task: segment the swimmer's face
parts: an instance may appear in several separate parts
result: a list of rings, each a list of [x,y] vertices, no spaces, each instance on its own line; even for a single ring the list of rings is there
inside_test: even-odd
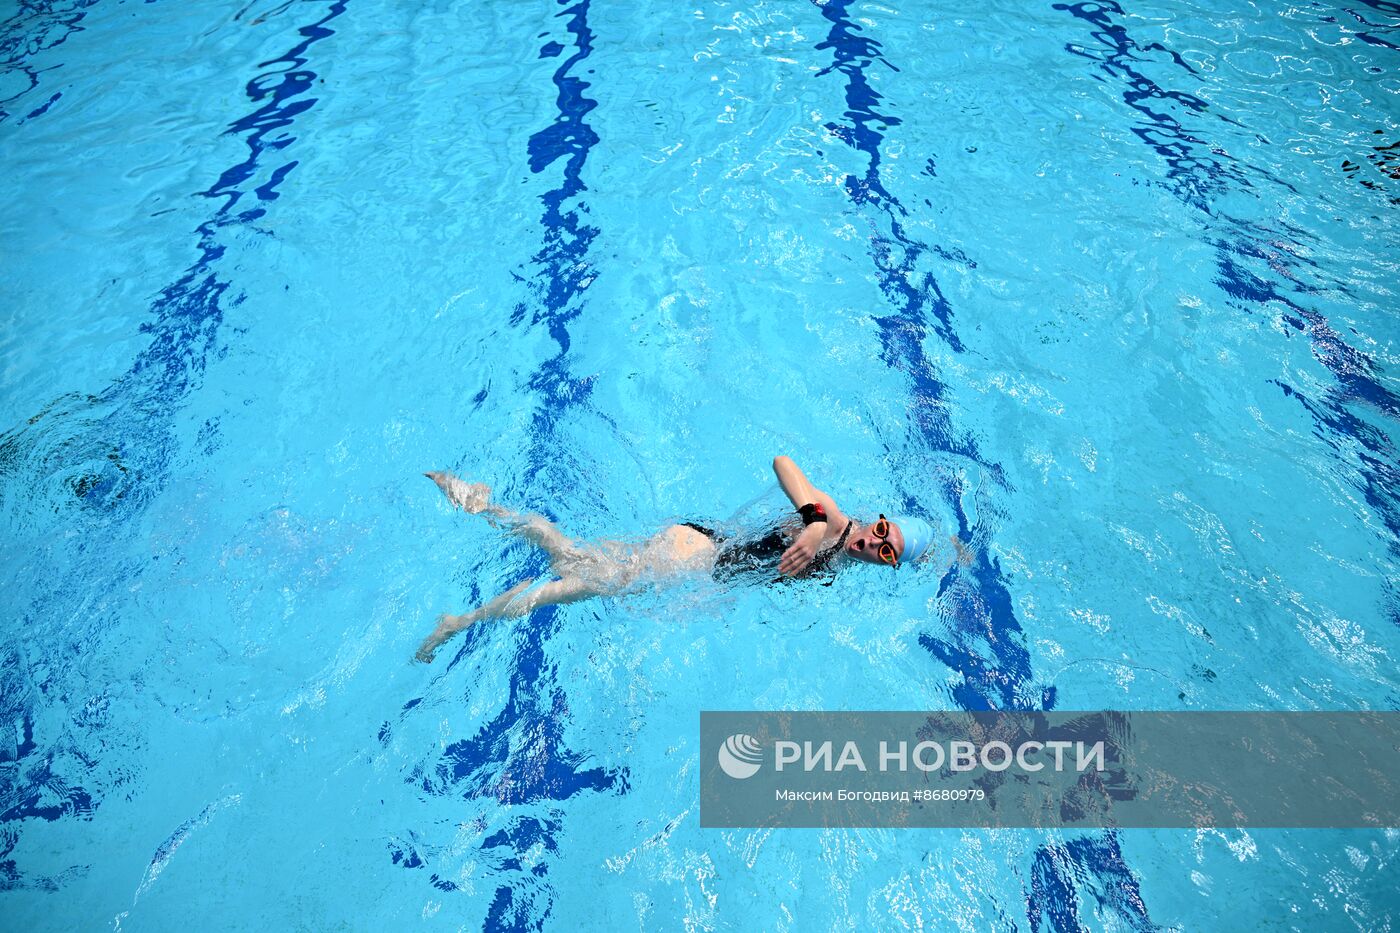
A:
[[[881,538],[875,534],[876,524],[864,526],[858,535],[853,536],[845,545],[846,555],[858,561],[889,566],[879,555],[880,546],[886,542],[894,547],[897,556],[901,558],[904,552],[904,540],[899,526],[890,521],[888,536]]]

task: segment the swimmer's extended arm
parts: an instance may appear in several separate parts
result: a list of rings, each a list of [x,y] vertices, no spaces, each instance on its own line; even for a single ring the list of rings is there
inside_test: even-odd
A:
[[[779,573],[786,575],[798,574],[808,566],[827,535],[840,533],[831,531],[845,526],[845,518],[830,496],[816,489],[797,465],[788,456],[780,455],[773,460],[773,469],[781,486],[796,509],[810,503],[820,503],[828,516],[828,523],[817,523],[806,526],[780,560]]]
[[[810,503],[820,503],[828,514],[830,523],[835,524],[844,517],[834,501],[830,496],[815,487],[790,457],[779,455],[773,460],[773,468],[781,487],[796,509]]]
[[[797,465],[788,456],[780,455],[773,460],[773,469],[781,486],[795,508],[817,501],[817,491]]]

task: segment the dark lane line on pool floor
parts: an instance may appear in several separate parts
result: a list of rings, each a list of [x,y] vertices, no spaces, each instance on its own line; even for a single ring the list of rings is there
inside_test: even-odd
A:
[[[932,273],[918,273],[917,260],[928,252],[946,253],[910,238],[900,220],[909,212],[886,188],[880,173],[883,129],[900,125],[898,117],[877,110],[883,99],[866,73],[876,63],[894,70],[878,41],[861,35],[862,29],[848,15],[850,0],[834,0],[817,6],[832,28],[816,50],[831,49],[834,60],[817,77],[836,71],[845,77],[846,126],[832,121],[825,127],[842,142],[868,159],[864,177],[846,176],[846,192],[854,206],[872,208],[870,250],[880,287],[896,313],[873,317],[879,329],[883,362],[911,379],[909,410],[922,440],[934,450],[955,454],[979,465],[1003,491],[1010,492],[1003,467],[984,458],[969,435],[956,433],[943,403],[947,391],[921,344],[929,331],[937,335],[956,353],[965,349],[952,327],[953,311]],[[952,567],[940,582],[938,598],[957,600],[952,616],[961,626],[953,641],[922,634],[919,643],[944,664],[963,675],[963,682],[954,691],[954,699],[965,709],[1053,708],[1054,688],[1035,689],[1023,632],[998,562],[991,554],[989,507],[979,510],[980,520],[971,528],[961,502],[963,490],[946,479],[940,491],[957,517],[959,537],[975,544],[975,561],[969,568]],[[906,491],[903,507],[913,511],[922,509],[915,497]],[[977,649],[984,640],[994,655],[988,660]],[[956,260],[975,268],[975,263],[959,255]],[[880,229],[880,222],[888,223],[889,234]]]
[[[1342,341],[1320,313],[1305,310],[1279,293],[1274,282],[1259,278],[1240,266],[1234,257],[1261,259],[1271,266],[1297,265],[1304,250],[1265,249],[1252,226],[1212,210],[1211,199],[1228,191],[1233,183],[1251,189],[1250,173],[1297,193],[1296,188],[1268,170],[1241,161],[1209,143],[1206,129],[1191,128],[1166,110],[1173,103],[1197,118],[1219,117],[1218,121],[1248,131],[1240,122],[1212,112],[1209,104],[1197,95],[1164,88],[1144,71],[1140,63],[1167,60],[1193,79],[1203,80],[1181,55],[1160,43],[1138,43],[1114,17],[1126,15],[1114,0],[1076,4],[1055,3],[1051,6],[1091,25],[1090,44],[1068,43],[1065,51],[1098,64],[1098,69],[1121,86],[1120,99],[1144,121],[1131,130],[1167,164],[1166,187],[1177,199],[1212,219],[1219,217],[1234,225],[1237,239],[1208,238],[1216,253],[1218,287],[1238,301],[1260,304],[1275,298],[1299,313],[1308,324],[1295,320],[1289,325],[1309,333],[1315,355],[1353,394],[1373,396],[1385,410],[1394,404],[1375,380],[1372,361]],[[1033,886],[1041,900],[1034,901],[1032,926],[1037,929],[1043,915],[1056,930],[1077,926],[1076,873],[1087,870],[1103,882],[1103,891],[1123,890],[1116,878],[1127,871],[1114,834],[1110,850],[1088,843],[1041,847],[1035,859]],[[1319,423],[1356,437],[1376,455],[1389,448],[1382,435],[1363,425],[1334,399],[1327,404],[1330,414],[1324,414],[1305,401]],[[1387,482],[1397,489],[1395,469],[1378,456],[1361,469],[1366,479],[1363,494],[1385,517],[1387,525],[1395,532],[1395,505],[1384,502],[1377,487]],[[1122,917],[1148,924],[1146,907],[1134,887],[1131,897],[1114,901]],[[1096,73],[1095,80],[1109,82]]]
[[[58,9],[59,3],[27,3],[0,25],[0,74],[23,73],[27,82],[25,87],[0,100],[0,126],[28,106],[20,101],[40,86],[41,73],[61,69],[61,63],[43,68],[34,68],[28,61],[38,53],[52,50],[64,44],[74,33],[84,31],[81,23],[97,0],[80,0]],[[63,97],[63,91],[55,91],[43,103],[33,107],[18,121],[18,126],[44,114]]]
[[[1368,30],[1355,32],[1356,37],[1374,46],[1394,51],[1400,51],[1400,45],[1376,35],[1372,30],[1380,31],[1388,35],[1393,35],[1400,31],[1400,22],[1373,22],[1363,15],[1347,7],[1342,7],[1343,11],[1351,16]],[[1376,12],[1389,15],[1400,20],[1400,4],[1389,0],[1359,0]]]
[[[480,643],[508,631],[514,648],[505,704],[473,737],[454,742],[430,765],[415,765],[407,779],[428,794],[490,799],[515,808],[504,827],[484,838],[478,852],[498,881],[485,918],[486,930],[529,928],[551,913],[555,892],[547,877],[550,862],[536,857],[526,869],[526,853],[536,846],[553,855],[561,827],[558,807],[543,807],[543,813],[522,805],[563,801],[583,792],[625,794],[628,790],[627,770],[581,767],[590,756],[564,746],[570,706],[545,647],[561,625],[556,606],[535,610],[508,629],[473,625],[440,677],[449,677],[458,665],[480,655]],[[560,438],[556,428],[589,399],[590,384],[569,374],[570,327],[582,312],[582,294],[595,274],[588,252],[599,231],[588,220],[583,170],[599,137],[586,118],[598,103],[586,94],[592,85],[578,74],[594,48],[594,35],[588,24],[589,0],[558,0],[570,44],[566,46],[543,33],[539,58],[556,58],[571,49],[551,76],[557,91],[555,120],[529,137],[529,170],[539,176],[564,159],[560,183],[542,195],[541,245],[529,261],[535,271],[517,277],[533,297],[514,306],[511,325],[544,326],[559,349],[531,375],[526,385],[540,397],[531,420],[527,465],[530,475],[542,478],[559,458]],[[428,845],[419,850],[391,839],[389,849],[392,861],[412,870],[438,856]],[[541,557],[534,551],[519,580],[548,571]],[[538,484],[527,494],[538,501],[537,511],[549,512],[547,484]],[[430,871],[429,884],[443,892],[459,891],[458,884]],[[400,722],[423,701],[420,695],[403,706]],[[384,723],[379,740],[387,746],[392,736],[391,723]],[[459,689],[469,693],[472,683],[464,680]]]
[[[225,200],[210,219],[196,227],[198,259],[151,304],[155,317],[140,328],[152,338],[124,375],[97,396],[69,393],[0,438],[0,469],[6,473],[4,517],[15,522],[17,509],[34,523],[51,522],[69,531],[82,524],[80,561],[103,569],[87,578],[101,581],[108,592],[126,592],[140,568],[107,551],[127,544],[121,528],[131,524],[163,488],[179,446],[174,421],[188,396],[199,388],[206,364],[219,353],[217,337],[225,309],[241,302],[214,270],[226,248],[218,240],[222,228],[247,226],[266,214],[265,206],[233,211],[261,170],[266,156],[289,147],[298,137],[285,133],[297,116],[313,108],[318,98],[305,96],[317,77],[306,68],[308,49],[335,33],[327,25],[344,12],[347,0],[335,0],[315,21],[297,30],[302,40],[280,56],[257,65],[262,70],[244,89],[256,108],[228,125],[225,134],[245,136],[248,158],[224,171],[202,196]],[[111,735],[100,735],[104,717],[77,715],[61,741],[45,746],[34,738],[34,724],[41,719],[42,700],[17,652],[8,644],[0,661],[0,718],[20,724],[25,736],[10,764],[24,780],[5,789],[0,824],[12,824],[31,819],[90,818],[104,791],[73,786],[57,774],[87,774],[90,780],[99,762],[88,750],[112,746]],[[38,618],[89,618],[89,626],[104,625],[108,619],[89,617],[82,609],[99,598],[63,578],[29,603],[20,631],[30,628]],[[56,502],[22,482],[39,483],[71,468],[77,458],[86,458],[90,472],[69,476],[63,501]],[[261,205],[278,198],[276,188],[297,164],[294,160],[276,166],[253,191]],[[0,834],[0,860],[17,846],[18,832],[8,826]],[[41,566],[32,578],[45,581],[43,551],[31,558]],[[10,870],[4,883],[20,887],[28,882]],[[88,631],[68,635],[71,641],[91,644]],[[34,879],[33,884],[48,886],[50,879]],[[90,743],[75,740],[94,732]]]
[[[885,188],[879,176],[881,134],[874,126],[897,126],[898,119],[875,110],[882,99],[865,73],[877,61],[890,67],[877,41],[857,35],[862,30],[846,14],[851,0],[830,0],[819,7],[833,29],[819,48],[832,48],[836,61],[829,67],[845,74],[848,127],[828,123],[829,130],[869,159],[866,178],[847,177],[847,191],[854,205],[871,205],[889,220],[891,236],[875,230],[871,248],[883,290],[900,312],[878,320],[886,363],[911,375],[915,410],[922,396],[941,400],[946,393],[921,345],[929,327],[924,309],[931,308],[939,323],[933,329],[957,353],[964,348],[951,330],[952,312],[930,273],[921,292],[911,283],[915,260],[927,247],[908,238],[898,220],[908,212]],[[968,528],[958,489],[942,490],[959,517],[959,537],[972,538],[976,555],[967,596],[959,600],[951,615],[962,625],[957,642],[921,634],[920,644],[965,679],[953,698],[966,709],[1055,707],[1055,688],[1046,686],[1035,699],[1025,633],[1015,615],[1008,587],[991,552],[990,533]],[[1080,928],[1076,873],[1067,869],[1067,863],[1118,895],[1104,903],[1131,930],[1151,929],[1150,913],[1140,894],[1138,878],[1126,862],[1115,833],[1091,833],[1063,845],[1038,847],[1033,857],[1030,888],[1026,891],[1027,917],[1034,931],[1048,918],[1056,929]],[[939,416],[931,422],[921,417],[919,425],[930,445],[964,456],[985,468],[1004,492],[1011,493],[1003,468],[984,459],[970,437],[956,438],[944,405],[925,409]],[[939,599],[955,596],[959,570],[955,565],[940,583]],[[984,638],[995,654],[991,664],[977,650],[977,643]],[[986,527],[990,508],[979,508],[979,528]]]
[[[279,198],[278,188],[299,163],[293,158],[271,169],[261,184],[254,185],[267,157],[291,146],[299,138],[286,132],[300,115],[312,109],[319,98],[306,96],[317,80],[317,73],[306,68],[309,47],[335,33],[326,25],[344,12],[347,0],[335,0],[322,18],[297,30],[303,40],[281,56],[258,64],[264,70],[246,84],[245,93],[259,107],[229,124],[224,134],[243,136],[249,151],[244,160],[226,169],[201,196],[224,201],[211,218],[196,227],[198,258],[175,282],[162,289],[151,307],[155,317],[139,329],[151,339],[122,376],[97,395],[69,394],[57,399],[30,420],[0,436],[0,461],[26,460],[45,478],[72,470],[76,454],[82,455],[90,471],[68,476],[71,501],[97,524],[130,519],[161,490],[178,443],[171,423],[189,395],[198,389],[208,362],[219,354],[218,335],[226,308],[240,304],[242,297],[229,294],[232,282],[219,276],[215,267],[228,248],[219,239],[223,229],[249,227],[268,213],[265,204]],[[60,430],[70,418],[83,426],[75,437]],[[250,193],[258,198],[259,206],[234,210]],[[44,449],[51,427],[58,436],[50,449]],[[73,513],[60,507],[60,518]]]
[[[1176,101],[1198,116],[1214,115],[1209,104],[1198,96],[1166,90],[1133,63],[1153,59],[1151,52],[1161,52],[1193,79],[1203,80],[1180,55],[1159,43],[1139,44],[1112,15],[1125,16],[1123,8],[1112,0],[1051,7],[1091,24],[1096,49],[1070,43],[1067,52],[1098,62],[1103,73],[1123,84],[1122,101],[1149,121],[1150,128],[1135,127],[1133,131],[1168,163],[1168,175],[1176,184],[1168,186],[1179,199],[1212,220],[1224,220],[1232,230],[1229,238],[1206,232],[1204,239],[1215,249],[1218,273],[1214,283],[1245,313],[1266,312],[1273,301],[1294,312],[1280,315],[1285,325],[1308,338],[1314,358],[1334,376],[1338,385],[1322,400],[1311,400],[1298,388],[1273,379],[1287,398],[1296,398],[1313,419],[1319,434],[1350,438],[1362,446],[1355,467],[1361,476],[1360,492],[1381,517],[1392,538],[1385,543],[1390,552],[1400,557],[1400,454],[1385,434],[1347,410],[1348,403],[1359,403],[1393,420],[1400,417],[1400,399],[1381,382],[1375,358],[1347,343],[1322,313],[1279,291],[1289,286],[1270,277],[1270,271],[1287,279],[1300,294],[1315,290],[1303,284],[1303,264],[1321,272],[1299,239],[1305,232],[1281,222],[1275,231],[1213,210],[1210,197],[1227,192],[1232,181],[1252,188],[1244,168],[1297,193],[1295,188],[1260,167],[1241,163],[1207,141],[1208,133],[1185,126],[1176,116],[1153,110],[1147,101]],[[1388,613],[1400,621],[1400,604],[1392,597]],[[1346,282],[1332,283],[1340,294],[1351,296]],[[1171,141],[1163,144],[1158,133]]]

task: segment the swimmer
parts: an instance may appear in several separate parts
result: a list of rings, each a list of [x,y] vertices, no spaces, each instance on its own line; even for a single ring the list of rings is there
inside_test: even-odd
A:
[[[828,494],[815,488],[789,456],[779,456],[772,462],[777,479],[800,517],[754,540],[724,536],[700,523],[673,524],[640,544],[618,541],[581,542],[571,539],[541,515],[520,515],[491,502],[488,486],[466,482],[444,472],[426,473],[457,508],[484,516],[494,524],[544,550],[555,578],[534,588],[534,578],[524,580],[473,611],[460,615],[443,615],[415,654],[418,661],[430,662],[439,646],[470,625],[486,619],[517,618],[545,606],[566,604],[601,596],[615,596],[675,581],[686,574],[709,573],[724,581],[748,574],[770,576],[775,569],[779,579],[833,574],[838,565],[852,561],[896,567],[918,561],[935,538],[931,523],[915,516],[899,516],[864,524],[848,516]],[[962,544],[953,536],[954,545],[962,555]]]

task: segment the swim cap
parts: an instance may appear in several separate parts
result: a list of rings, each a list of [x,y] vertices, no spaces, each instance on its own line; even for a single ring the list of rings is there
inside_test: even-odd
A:
[[[912,563],[922,556],[934,540],[934,529],[928,521],[914,516],[896,516],[889,519],[898,526],[904,538],[904,549],[900,556],[900,563]]]

